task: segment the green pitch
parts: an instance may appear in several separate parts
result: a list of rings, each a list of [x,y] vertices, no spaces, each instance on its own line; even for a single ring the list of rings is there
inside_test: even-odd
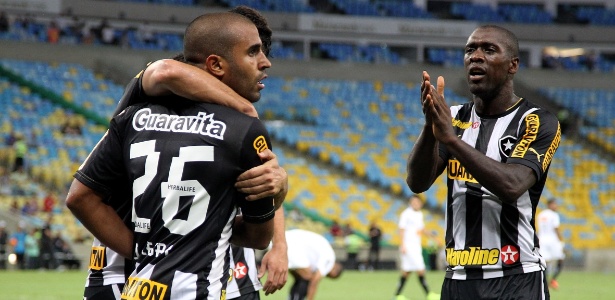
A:
[[[13,300],[47,300],[82,299],[83,288],[86,271],[66,271],[62,272],[50,271],[0,271],[0,299]],[[393,299],[393,295],[398,279],[398,273],[393,271],[362,272],[354,271],[346,271],[339,280],[323,279],[316,298],[320,300],[336,300],[345,299],[368,300],[388,300]],[[613,283],[614,274],[565,271],[560,276],[560,289],[556,291],[551,291],[551,300],[569,300],[586,299],[599,300],[613,299],[614,288]],[[419,299],[426,299],[416,279],[416,275],[414,273],[405,286],[403,294],[410,300]],[[444,272],[427,272],[428,283],[434,292],[438,292],[444,276]],[[289,283],[284,289],[261,299],[274,300],[286,300]]]

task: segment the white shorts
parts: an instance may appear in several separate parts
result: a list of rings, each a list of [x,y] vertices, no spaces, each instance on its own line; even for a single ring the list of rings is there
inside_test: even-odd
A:
[[[548,261],[560,260],[565,258],[564,250],[564,244],[559,241],[542,241],[541,239],[540,244],[540,250],[539,248],[540,253],[545,260]]]
[[[406,253],[400,253],[400,261],[401,265],[400,267],[401,271],[407,272],[416,271],[420,271],[425,270],[425,265],[424,260],[422,255],[422,251],[419,247],[419,249],[411,249],[406,251]]]

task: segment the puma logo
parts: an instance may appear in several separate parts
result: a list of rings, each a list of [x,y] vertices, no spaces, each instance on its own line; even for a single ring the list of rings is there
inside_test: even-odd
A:
[[[546,154],[542,154],[542,155],[537,152],[534,148],[529,148],[529,150],[535,154],[536,154],[538,162],[542,161],[541,160],[540,157],[545,155]]]

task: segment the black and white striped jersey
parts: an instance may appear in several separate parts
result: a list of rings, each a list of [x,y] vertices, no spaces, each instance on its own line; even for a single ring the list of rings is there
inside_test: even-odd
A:
[[[535,227],[535,214],[537,205],[545,184],[550,163],[559,145],[561,134],[558,120],[553,114],[526,100],[522,100],[500,116],[481,116],[476,113],[473,102],[451,107],[453,125],[457,135],[465,142],[492,159],[509,164],[521,164],[533,169],[537,179],[536,183],[513,204],[506,204],[479,183],[444,146],[440,146],[440,156],[447,164],[447,178],[448,190],[446,216],[446,259],[448,264],[446,277],[454,279],[483,279],[544,270],[546,265],[538,252],[539,245]]]
[[[94,239],[90,255],[88,275],[85,287],[96,287],[117,284],[124,284],[128,275],[132,270],[130,261],[127,262],[126,259],[111,249],[104,246],[98,239]]]
[[[239,297],[262,289],[262,285],[258,278],[258,269],[256,264],[255,251],[250,248],[237,247],[232,245],[231,248],[231,258],[230,262],[231,274],[231,278],[228,284],[226,295],[227,299],[234,299]]]
[[[262,164],[257,154],[270,146],[268,134],[264,126],[258,119],[246,116],[229,108],[211,104],[199,104],[177,97],[171,98],[160,99],[165,106],[148,103],[131,106],[112,120],[108,135],[96,148],[92,157],[108,180],[116,175],[127,174],[132,191],[132,199],[127,199],[132,205],[131,219],[134,226],[136,267],[127,281],[122,295],[123,299],[136,299],[144,295],[166,299],[220,299],[224,296],[229,274],[228,248],[236,207],[246,197],[234,188],[235,179],[247,169]]]

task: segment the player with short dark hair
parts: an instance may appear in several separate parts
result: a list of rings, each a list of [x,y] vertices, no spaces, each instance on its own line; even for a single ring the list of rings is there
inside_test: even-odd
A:
[[[159,97],[174,94],[196,101],[218,103],[235,109],[252,116],[257,116],[254,106],[248,101],[209,73],[197,67],[184,63],[183,53],[177,55],[172,59],[165,59],[154,62],[132,79],[119,103],[114,115],[117,115],[130,105],[149,101],[150,97]],[[227,299],[251,297],[246,299],[258,299],[260,288],[268,295],[283,287],[286,281],[287,267],[286,241],[284,235],[284,209],[277,209],[275,217],[273,248],[263,256],[260,271],[257,267],[253,249],[232,246],[231,267],[236,275],[228,284]],[[93,244],[88,278],[84,295],[87,300],[119,298],[124,283],[133,268],[131,260],[125,260],[111,249],[107,248],[96,239]],[[240,191],[250,194],[247,198],[256,199],[268,196],[285,198],[287,187],[286,171],[278,165],[276,157],[270,149],[258,154],[265,164],[247,171],[238,177],[237,187]],[[252,8],[240,6],[229,11],[248,17],[256,25],[262,41],[268,41],[263,44],[263,53],[268,54],[272,32],[263,16]],[[117,200],[128,195],[117,195],[108,198],[109,204],[113,206]],[[130,211],[122,212],[118,206],[118,214],[127,216],[127,225],[131,224],[129,215]],[[267,280],[263,286],[258,279],[268,271]],[[87,174],[95,178],[96,174]],[[238,267],[233,261],[238,260]]]
[[[558,147],[561,134],[558,120],[553,114],[526,99],[515,95],[513,79],[519,68],[519,48],[517,39],[513,33],[499,26],[488,25],[477,27],[469,37],[465,46],[464,64],[469,88],[473,96],[471,102],[450,107],[446,104],[444,94],[444,78],[438,76],[437,87],[432,85],[430,75],[424,70],[421,88],[421,100],[426,123],[409,156],[407,182],[412,191],[419,193],[428,189],[442,172],[447,169],[448,192],[445,239],[447,270],[441,293],[441,299],[549,299],[549,292],[544,278],[545,263],[538,252],[538,238],[534,229],[535,211],[546,181],[548,170],[554,154]]]
[[[160,104],[143,104],[130,107],[113,120],[108,139],[98,145],[92,158],[106,157],[107,161],[96,166],[110,173],[121,172],[116,164],[127,164],[129,181],[132,185],[133,202],[132,217],[134,225],[136,267],[124,288],[123,297],[145,292],[171,299],[188,296],[193,299],[216,299],[223,297],[228,271],[227,249],[232,227],[233,243],[262,249],[271,239],[273,213],[279,204],[269,199],[249,201],[235,191],[234,182],[239,174],[249,168],[260,164],[258,153],[270,146],[264,126],[256,119],[245,116],[227,108],[208,104],[196,104],[177,97],[173,104],[167,99]],[[258,101],[265,69],[271,65],[262,52],[256,28],[250,21],[236,14],[225,13],[199,17],[187,28],[185,52],[197,65],[211,73],[250,101]],[[78,181],[74,181],[66,203],[74,214],[103,242],[125,256],[132,254],[132,233],[118,222],[104,209],[87,214],[98,203],[81,193]],[[192,34],[235,45],[200,49],[211,55],[194,55],[201,44],[190,38]],[[240,203],[244,219],[234,225],[235,203]],[[124,153],[124,158],[109,160],[111,154]],[[101,225],[102,216],[109,217],[109,221]],[[215,30],[221,24],[224,31]]]

